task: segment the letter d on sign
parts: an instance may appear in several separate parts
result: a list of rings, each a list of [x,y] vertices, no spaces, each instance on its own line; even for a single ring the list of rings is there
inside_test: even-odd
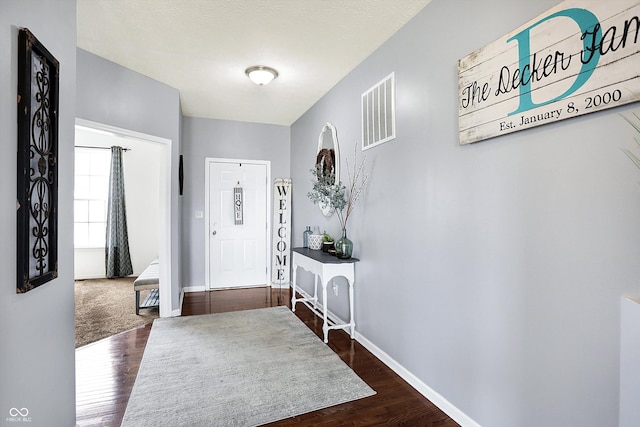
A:
[[[507,40],[507,42],[514,40],[518,42],[519,58],[519,68],[522,75],[522,81],[527,83],[520,85],[519,107],[508,115],[513,115],[561,100],[571,95],[589,80],[598,63],[600,56],[600,51],[591,52],[588,39],[584,37],[582,51],[585,58],[589,58],[588,63],[583,63],[572,85],[563,94],[544,102],[534,103],[531,96],[533,89],[531,85],[531,69],[536,64],[530,64],[531,57],[530,36],[531,30],[541,24],[555,18],[562,17],[570,18],[577,23],[583,36],[588,31],[598,30],[594,36],[597,44],[601,43],[602,36],[598,19],[595,15],[586,9],[572,8],[557,12],[539,21]]]

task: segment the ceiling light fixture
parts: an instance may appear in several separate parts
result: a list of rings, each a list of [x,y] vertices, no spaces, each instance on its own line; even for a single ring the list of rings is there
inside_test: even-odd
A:
[[[274,79],[278,77],[278,73],[275,69],[268,67],[260,65],[261,66],[254,66],[250,67],[245,70],[245,74],[255,83],[259,85],[265,85],[269,83]]]

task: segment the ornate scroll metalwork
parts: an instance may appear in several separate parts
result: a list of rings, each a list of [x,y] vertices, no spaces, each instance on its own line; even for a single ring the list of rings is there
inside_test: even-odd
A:
[[[24,293],[58,277],[57,239],[58,219],[58,117],[59,63],[28,29],[20,29],[18,40],[19,49],[18,58],[18,155],[17,198],[18,202],[17,219],[17,293]]]

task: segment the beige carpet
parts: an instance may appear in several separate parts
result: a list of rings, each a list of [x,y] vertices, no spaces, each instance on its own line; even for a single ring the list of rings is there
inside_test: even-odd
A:
[[[148,323],[159,317],[158,308],[148,309],[141,309],[139,316],[135,314],[135,294],[133,290],[133,283],[135,276],[130,278],[83,280],[75,282],[75,305],[76,337],[76,348],[83,346],[107,337]],[[141,291],[141,302],[143,301],[149,291]]]

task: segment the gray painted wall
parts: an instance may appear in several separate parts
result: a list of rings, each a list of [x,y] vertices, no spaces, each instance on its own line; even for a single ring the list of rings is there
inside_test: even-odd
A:
[[[619,427],[632,427],[637,426],[640,416],[640,408],[637,401],[640,394],[640,367],[638,363],[640,359],[640,298],[623,298],[621,302],[621,354],[620,361],[621,365],[620,370],[620,420]]]
[[[169,174],[171,178],[171,252],[172,264],[171,275],[172,289],[171,308],[174,312],[180,309],[179,301],[181,289],[180,275],[180,203],[178,183],[178,162],[181,144],[180,135],[180,107],[179,92],[173,88],[78,48],[77,53],[77,117],[83,119],[171,140],[171,161]]]
[[[271,162],[271,178],[288,178],[290,174],[290,138],[289,127],[284,126],[199,118],[183,117],[184,192],[183,199],[183,239],[182,243],[183,283],[185,287],[205,286],[205,226],[204,219],[195,219],[195,211],[205,212],[205,161],[206,157],[257,160],[266,160]]]
[[[633,106],[577,118],[466,146],[458,146],[457,105],[457,60],[509,32],[558,3],[554,0],[534,2],[436,0],[345,78],[291,127],[291,174],[294,181],[293,212],[294,241],[300,244],[304,226],[317,224],[336,234],[339,227],[336,217],[325,220],[306,197],[318,133],[323,123],[330,120],[337,128],[343,156],[352,160],[353,143],[360,140],[360,94],[394,70],[397,77],[397,139],[366,152],[371,182],[348,227],[359,262],[356,271],[356,323],[359,332],[479,424],[492,427],[583,426],[596,427],[618,425],[620,338],[620,297],[640,294],[640,173],[622,153],[621,147],[634,149],[633,132],[618,114],[633,111]],[[336,309],[344,315],[344,304]]]
[[[73,293],[73,193],[76,54],[76,5],[74,0],[32,0],[28,2],[16,1],[0,1],[0,76],[0,195],[0,235],[2,239],[0,250],[0,393],[0,424],[5,425],[17,424],[8,422],[11,408],[27,408],[32,427],[75,426],[74,300]],[[22,295],[16,295],[16,174],[17,120],[16,116],[18,32],[19,27],[28,27],[60,62],[59,139],[59,220],[58,249],[59,253],[58,278]]]

